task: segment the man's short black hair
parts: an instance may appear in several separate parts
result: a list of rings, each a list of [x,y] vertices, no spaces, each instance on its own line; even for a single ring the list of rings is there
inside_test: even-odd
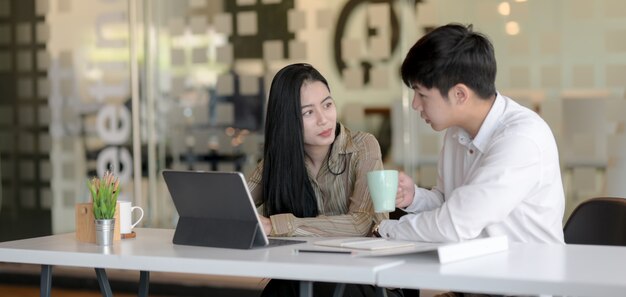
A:
[[[446,99],[448,92],[455,84],[464,83],[482,98],[489,98],[496,94],[495,85],[495,79],[497,68],[493,46],[485,35],[472,31],[472,25],[449,24],[435,29],[418,40],[408,53],[401,67],[401,75],[404,82],[407,86],[412,87],[417,84],[429,89],[436,87]]]

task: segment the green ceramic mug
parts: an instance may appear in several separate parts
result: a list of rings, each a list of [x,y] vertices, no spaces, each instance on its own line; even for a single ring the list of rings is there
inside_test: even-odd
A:
[[[384,212],[393,212],[395,209],[395,203],[398,186],[398,171],[394,170],[375,170],[367,173],[368,186],[375,212],[379,213]]]

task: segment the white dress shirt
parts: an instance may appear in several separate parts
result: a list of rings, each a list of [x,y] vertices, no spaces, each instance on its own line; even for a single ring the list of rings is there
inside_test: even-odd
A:
[[[398,220],[386,220],[379,225],[379,233],[384,237],[395,239],[434,242],[454,242],[477,238],[504,235],[515,242],[564,243],[562,221],[564,210],[564,194],[560,171],[557,145],[549,126],[534,112],[499,94],[474,140],[464,129],[453,127],[447,129],[438,165],[439,175],[437,185],[431,190],[416,187],[413,202],[405,210],[409,213]]]

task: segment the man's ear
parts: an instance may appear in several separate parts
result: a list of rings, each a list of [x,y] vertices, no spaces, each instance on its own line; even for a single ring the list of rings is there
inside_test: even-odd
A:
[[[455,85],[450,89],[449,97],[452,98],[454,103],[459,104],[465,104],[469,100],[470,94],[470,89],[464,84],[460,83]]]

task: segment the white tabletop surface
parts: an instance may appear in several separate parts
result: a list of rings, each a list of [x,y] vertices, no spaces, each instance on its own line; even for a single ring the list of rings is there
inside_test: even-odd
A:
[[[312,281],[322,281],[344,283],[375,284],[377,271],[404,263],[403,259],[375,258],[365,258],[342,254],[294,253],[296,247],[315,247],[311,243],[245,250],[174,245],[172,241],[174,230],[168,229],[152,229],[136,228],[137,237],[133,239],[126,239],[116,242],[109,248],[104,248],[91,243],[77,242],[73,233],[34,238],[0,243],[0,261],[5,262],[121,269],[169,272],[194,273],[212,275],[257,277]]]
[[[511,244],[508,251],[441,265],[437,260],[427,253],[404,255],[405,263],[379,272],[377,285],[385,287],[422,288],[459,291],[464,292],[478,292],[503,294],[534,295],[545,294],[575,296],[626,296],[626,247],[530,244]]]
[[[191,273],[214,275],[257,277],[345,283],[376,284],[383,287],[414,288],[509,294],[588,296],[626,296],[626,247],[567,245],[511,244],[508,251],[440,265],[435,252],[430,252],[378,257],[360,257],[343,254],[294,253],[295,248],[321,248],[310,243],[249,250],[243,250],[185,246],[172,244],[174,229],[136,229],[137,238],[118,241],[107,250],[94,244],[77,242],[73,233],[6,242],[0,243],[0,262],[5,262],[152,271]]]

